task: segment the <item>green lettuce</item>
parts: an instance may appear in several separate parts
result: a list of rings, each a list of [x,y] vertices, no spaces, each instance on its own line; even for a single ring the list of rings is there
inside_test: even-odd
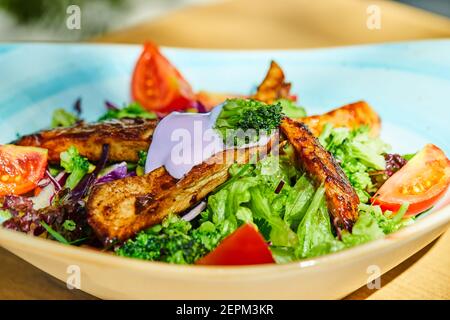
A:
[[[362,203],[368,203],[370,199],[370,192],[375,192],[370,173],[386,169],[386,163],[383,155],[388,152],[390,147],[378,138],[371,137],[369,134],[369,128],[365,126],[352,130],[345,128],[334,128],[329,124],[327,124],[321,134],[319,140],[324,147],[334,156],[344,171],[359,197]]]
[[[303,252],[302,258],[313,257],[323,255],[349,248],[375,240],[382,238],[388,234],[396,231],[413,222],[413,218],[403,219],[408,207],[408,203],[404,203],[397,213],[387,212],[383,213],[379,206],[366,205],[362,204],[360,206],[358,219],[354,225],[351,233],[344,230],[341,235],[341,239],[333,237],[331,230],[328,235],[322,234],[322,242],[314,246]],[[319,221],[322,231],[328,230],[329,222]]]
[[[70,112],[65,110],[65,109],[60,108],[55,110],[54,111],[52,117],[51,123],[51,127],[53,128],[60,127],[68,127],[73,125],[79,121],[78,117]]]
[[[251,201],[250,206],[255,218],[259,219],[261,224],[265,224],[268,229],[269,227],[269,232],[265,234],[267,240],[268,240],[275,246],[295,247],[298,242],[296,235],[285,221],[273,210],[268,198],[265,197],[265,193],[262,187],[258,186],[251,189]],[[258,220],[255,220],[256,224],[259,225]]]
[[[294,230],[297,228],[300,222],[303,218],[312,200],[315,190],[312,184],[304,174],[295,184],[290,191],[286,200],[285,207],[284,221]]]
[[[304,108],[300,106],[296,105],[296,103],[290,100],[286,99],[280,99],[275,102],[276,104],[280,104],[282,108],[282,112],[288,117],[293,118],[299,118],[306,117],[306,112]]]
[[[5,221],[11,219],[9,218],[13,218],[12,217],[11,213],[7,210],[2,210],[0,207],[0,225]]]
[[[283,219],[286,201],[291,188],[289,182],[300,174],[286,157],[270,156],[254,165],[235,165],[230,169],[231,179],[218,191],[209,197],[206,211],[202,213],[202,222],[207,221],[213,222],[222,235],[228,235],[244,223],[250,222],[255,224],[266,239],[274,245],[283,246],[295,246],[298,241],[295,233]],[[275,191],[282,180],[284,185],[278,194]]]
[[[297,232],[299,243],[295,253],[298,258],[307,258],[312,248],[319,245],[324,242],[330,241],[334,239],[332,232],[325,196],[325,191],[324,187],[321,187],[316,190],[311,202],[305,214],[298,227]]]
[[[157,115],[144,109],[139,103],[133,102],[120,109],[110,109],[103,115],[99,119],[99,121],[104,121],[113,119],[130,118],[157,119]]]

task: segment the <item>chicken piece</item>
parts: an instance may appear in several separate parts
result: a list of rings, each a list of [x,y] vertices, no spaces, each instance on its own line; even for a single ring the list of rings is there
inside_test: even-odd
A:
[[[161,167],[145,175],[126,178],[95,186],[90,195],[87,204],[89,223],[103,243],[108,244],[117,241],[124,241],[133,236],[138,232],[162,221],[169,213],[180,214],[194,205],[223,183],[229,178],[228,170],[233,163],[246,163],[260,159],[271,149],[272,141],[267,146],[258,148],[238,149],[232,149],[226,150],[213,156],[201,164],[196,166],[184,177],[178,181],[169,175],[165,169]]]
[[[285,76],[283,71],[279,65],[275,61],[271,61],[271,64],[267,74],[263,81],[258,87],[257,92],[250,98],[257,100],[270,104],[274,102],[278,99],[284,98],[288,98],[291,86],[291,84],[285,82]]]
[[[333,127],[346,127],[350,129],[354,129],[363,126],[368,126],[370,129],[370,134],[374,137],[378,136],[380,132],[381,124],[380,118],[370,105],[363,101],[357,102],[340,107],[324,114],[311,116],[303,118],[297,119],[307,125],[309,129],[315,136],[319,136],[325,124],[329,123],[333,125]]]
[[[90,124],[81,123],[65,128],[57,128],[43,131],[23,137],[13,143],[17,145],[26,146],[33,146],[48,149],[49,162],[56,163],[60,161],[60,153],[67,150],[71,145],[75,146],[78,150],[80,154],[92,161],[99,160],[102,150],[102,145],[106,144],[110,144],[110,154],[109,161],[123,161],[138,162],[138,151],[142,150],[147,151],[149,147],[154,129],[155,129],[157,121],[137,118],[124,119]]]
[[[381,128],[381,120],[375,111],[364,101],[360,101],[351,104],[345,105],[324,114],[297,119],[299,121],[304,122],[315,136],[319,136],[325,124],[330,123],[335,127],[346,127],[352,129],[365,125],[371,127],[371,136],[378,136]],[[285,76],[283,70],[276,62],[272,61],[270,68],[265,78],[258,88],[256,94],[251,98],[267,103],[272,103],[281,98],[290,98],[290,84],[285,82]]]
[[[284,118],[281,125],[281,130],[296,151],[299,163],[315,182],[317,186],[324,185],[328,209],[333,218],[334,225],[338,228],[343,228],[350,231],[358,216],[358,211],[359,199],[345,174],[329,152],[326,151],[303,123],[288,118]]]

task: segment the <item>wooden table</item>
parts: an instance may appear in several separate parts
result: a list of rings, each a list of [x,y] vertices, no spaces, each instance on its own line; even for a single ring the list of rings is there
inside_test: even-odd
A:
[[[217,2],[213,4],[182,9],[154,21],[143,23],[134,27],[102,36],[92,40],[98,42],[140,43],[150,39],[158,44],[170,46],[206,48],[299,48],[332,46],[406,40],[450,37],[450,23],[448,19],[388,1],[336,0],[311,1],[307,0],[236,0]],[[374,291],[364,287],[349,295],[347,299],[450,299],[450,230],[440,238],[386,274],[381,277],[382,289]],[[60,282],[0,248],[0,298],[9,299],[93,299],[94,297],[79,291],[70,291]],[[375,5],[381,10],[381,30],[369,30],[366,26],[368,5]]]

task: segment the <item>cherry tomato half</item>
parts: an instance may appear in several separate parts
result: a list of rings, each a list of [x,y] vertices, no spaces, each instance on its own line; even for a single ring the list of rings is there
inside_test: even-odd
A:
[[[245,224],[239,228],[233,233],[224,239],[217,248],[204,257],[198,260],[195,264],[206,265],[242,265],[267,264],[275,262],[264,238],[256,229],[253,225]]]
[[[139,103],[145,108],[151,111],[157,112],[160,114],[166,114],[172,111],[180,111],[192,107],[195,101],[195,96],[189,83],[185,80],[181,74],[160,52],[157,46],[151,43],[144,44],[144,49],[135,67],[132,79],[132,98]]]
[[[27,147],[11,145],[0,145],[0,196],[9,195],[20,195],[28,192],[36,188],[37,184],[44,176],[47,165],[47,150],[45,149],[34,147]]]
[[[432,144],[428,144],[403,167],[385,182],[377,192],[373,199],[373,203],[381,206],[383,210],[397,211],[403,202],[408,202],[410,206],[405,216],[412,216],[422,212],[430,208],[439,200],[444,196],[450,183],[450,162],[442,150]]]

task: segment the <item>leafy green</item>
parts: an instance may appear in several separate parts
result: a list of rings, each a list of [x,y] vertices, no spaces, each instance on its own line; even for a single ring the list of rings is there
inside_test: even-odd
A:
[[[316,191],[310,204],[305,214],[298,227],[297,232],[299,243],[298,247],[296,249],[296,256],[300,258],[305,258],[309,256],[309,253],[312,248],[324,242],[330,241],[334,239],[331,229],[330,219],[327,208],[325,196],[325,191],[324,187],[320,187]]]
[[[417,153],[414,153],[410,154],[406,154],[402,156],[406,161],[410,161]]]
[[[280,99],[275,102],[275,104],[280,104],[282,108],[282,112],[283,112],[285,116],[292,118],[300,118],[308,116],[304,108],[295,104],[296,103],[292,101],[287,99]]]
[[[144,175],[145,171],[145,165],[147,157],[147,152],[145,151],[139,150],[138,153],[138,158],[139,158],[136,169],[136,173],[139,177],[140,176]]]
[[[319,138],[319,140],[327,150],[331,152],[342,168],[358,195],[362,203],[368,203],[371,192],[375,191],[371,178],[370,173],[379,170],[384,170],[386,166],[384,155],[389,149],[389,146],[383,142],[378,138],[370,137],[368,127],[361,127],[354,130],[350,130],[346,128],[332,128],[330,124],[327,124]]]
[[[121,109],[110,109],[103,115],[99,119],[99,121],[112,120],[110,119],[132,118],[136,118],[155,119],[157,118],[156,114],[152,112],[146,111],[141,105],[136,102],[133,102]]]
[[[245,164],[240,167],[236,165],[235,165],[230,168],[230,172],[231,178],[228,180],[223,184],[216,189],[215,192],[217,192],[221,190],[227,186],[231,184],[241,177],[245,175],[251,167],[252,166],[249,163]]]
[[[296,257],[295,256],[295,251],[293,248],[285,247],[279,247],[271,246],[270,249],[272,253],[272,255],[276,263],[280,264],[287,263],[295,261]]]
[[[312,200],[312,198],[315,192],[315,189],[310,181],[309,181],[304,174],[296,183],[288,195],[285,206],[285,210],[284,219],[293,230],[297,228],[300,222],[303,218]]]
[[[51,127],[53,128],[60,127],[68,127],[73,125],[78,121],[79,121],[78,117],[70,112],[69,112],[64,109],[60,108],[55,110],[54,111],[52,117],[51,123]]]
[[[262,132],[268,134],[274,129],[278,127],[283,116],[281,104],[269,105],[256,100],[238,99],[229,99],[226,100],[220,113],[215,122],[215,128],[221,135],[225,143],[235,145],[240,145],[252,142],[257,141]]]
[[[269,239],[274,246],[294,247],[298,244],[298,240],[295,234],[290,228],[288,224],[274,211],[269,201],[270,197],[266,197],[263,190],[264,190],[261,186],[252,187],[250,207],[255,217],[260,219],[267,223],[270,228]]]
[[[346,247],[351,247],[384,237],[384,233],[377,221],[369,212],[361,211],[358,219],[354,225],[352,229],[352,233],[346,232],[348,231],[343,231],[342,236],[342,241]]]
[[[7,210],[4,210],[0,209],[0,225],[5,221],[11,219],[9,218],[13,218],[12,217],[11,213]]]
[[[72,220],[65,220],[63,224],[63,228],[68,231],[74,231],[76,228],[76,223]]]
[[[252,212],[248,209],[249,208],[242,206],[250,201],[250,188],[258,183],[257,179],[248,176],[246,177],[242,177],[209,197],[207,209],[202,216],[202,221],[210,221],[215,224],[221,235],[225,236],[231,233],[238,228],[238,226],[246,222],[252,222],[253,220]]]
[[[92,172],[96,167],[90,164],[87,158],[81,156],[75,146],[70,146],[68,150],[61,153],[60,156],[60,165],[64,168],[66,172],[70,173],[65,183],[65,187],[72,189],[76,186],[87,173]]]
[[[61,234],[56,231],[51,227],[43,221],[40,222],[40,223],[42,227],[46,230],[49,235],[50,235],[56,240],[64,244],[70,244]]]
[[[360,214],[369,213],[377,222],[377,223],[385,234],[388,234],[397,231],[402,228],[410,224],[414,221],[413,218],[403,218],[408,208],[409,204],[404,202],[396,214],[389,211],[383,212],[379,206],[375,206],[362,204],[359,205]]]
[[[284,206],[290,187],[287,183],[278,194],[274,192],[281,181],[289,181],[300,174],[286,158],[270,156],[254,165],[233,166],[230,170],[231,178],[226,186],[222,187],[219,191],[209,197],[207,210],[202,215],[202,221],[211,221],[221,230],[221,234],[226,235],[232,232],[240,225],[246,222],[252,222],[257,226],[264,237],[275,245],[284,246],[295,246],[297,242],[296,235],[282,218],[284,211]]]
[[[413,218],[403,219],[404,215],[409,205],[405,202],[396,214],[389,212],[385,212],[384,214],[379,206],[372,206],[364,204],[360,205],[359,217],[352,229],[352,233],[344,230],[342,233],[341,240],[332,237],[331,230],[328,236],[324,237],[322,242],[309,249],[303,257],[313,257],[339,251],[348,248],[375,240],[379,239],[390,233],[394,232],[413,222]],[[322,229],[329,224],[322,220]]]
[[[60,173],[61,169],[61,168],[50,165],[49,165],[48,169],[50,173],[53,177],[55,177]]]

